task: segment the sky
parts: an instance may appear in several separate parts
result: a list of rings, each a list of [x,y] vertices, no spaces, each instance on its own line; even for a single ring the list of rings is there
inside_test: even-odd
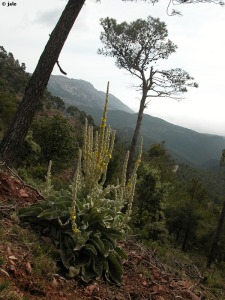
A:
[[[153,98],[144,112],[156,117],[161,118],[171,123],[203,133],[215,134],[225,136],[225,56],[225,8],[215,4],[188,4],[171,7],[179,10],[183,16],[168,16],[167,11],[168,0],[160,0],[158,4],[153,5],[142,1],[135,2],[125,2],[121,0],[102,0],[98,3],[94,0],[87,0],[77,19],[60,55],[59,60],[62,69],[66,71],[69,78],[81,79],[91,82],[97,90],[105,91],[107,83],[110,80],[110,92],[136,112],[138,111],[140,94],[131,86],[139,82],[125,70],[116,68],[114,59],[97,54],[97,49],[102,47],[99,36],[102,30],[100,23],[100,18],[110,17],[116,19],[118,23],[125,21],[130,22],[140,18],[145,19],[149,16],[156,17],[167,24],[168,36],[178,47],[175,53],[171,55],[165,63],[164,69],[179,67],[187,71],[199,85],[198,89],[190,88],[181,101],[165,98]],[[7,52],[12,52],[15,58],[25,63],[27,72],[33,72],[50,34],[58,20],[67,2],[66,0],[18,0],[10,1],[0,0],[0,43]],[[62,75],[56,66],[51,74]]]

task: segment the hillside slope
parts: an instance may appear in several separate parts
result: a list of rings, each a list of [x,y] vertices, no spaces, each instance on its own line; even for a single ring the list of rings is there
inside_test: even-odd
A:
[[[169,123],[161,119],[145,114],[142,122],[141,133],[144,138],[145,147],[148,149],[150,144],[165,141],[166,147],[174,158],[179,162],[190,164],[203,167],[209,167],[218,166],[222,150],[225,148],[225,138],[220,136],[198,133],[198,132]],[[109,111],[108,121],[111,126],[119,129],[125,132],[130,139],[135,125],[137,114],[129,114],[119,111]]]
[[[48,85],[48,90],[55,96],[59,96],[64,100],[67,105],[73,105],[79,108],[81,107],[92,108],[97,108],[101,110],[104,106],[105,102],[105,92],[100,91],[96,90],[92,84],[84,80],[73,79],[68,78],[64,76],[60,76],[52,75],[50,78]],[[125,111],[129,113],[134,113],[129,107],[122,103],[119,99],[114,96],[110,94],[109,105],[109,110],[120,110]]]
[[[206,299],[210,300],[218,299],[216,294],[214,294],[205,286],[201,283],[203,279],[203,275],[199,269],[190,261],[183,261],[178,258],[173,258],[170,266],[161,260],[153,249],[147,248],[133,241],[129,240],[121,244],[128,257],[123,262],[124,275],[123,276],[123,284],[119,286],[107,284],[101,279],[87,283],[82,282],[78,279],[69,280],[61,275],[60,267],[56,265],[53,258],[53,254],[57,251],[48,237],[36,227],[36,232],[25,224],[21,225],[16,213],[20,208],[37,202],[42,198],[40,194],[30,187],[25,186],[24,183],[8,173],[0,171],[0,200],[2,204],[0,208],[0,237],[2,242],[0,245],[0,299],[10,300],[35,300],[39,299],[64,300],[68,299],[75,300],[83,300],[94,299],[109,300],[116,299],[121,300],[134,299],[139,300],[148,299],[157,300],[176,299],[197,300]],[[220,299],[224,299],[224,291],[220,290]]]

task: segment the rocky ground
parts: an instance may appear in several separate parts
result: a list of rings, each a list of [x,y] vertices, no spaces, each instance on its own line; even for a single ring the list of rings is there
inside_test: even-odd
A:
[[[121,245],[127,254],[128,259],[123,262],[124,273],[123,278],[123,284],[119,286],[110,285],[101,280],[85,284],[76,279],[68,280],[61,276],[59,269],[54,269],[54,273],[49,272],[47,266],[50,264],[45,256],[38,258],[40,263],[44,264],[46,258],[46,271],[34,269],[34,262],[37,251],[33,246],[36,241],[43,244],[47,244],[50,242],[44,237],[39,237],[29,229],[21,227],[16,212],[19,208],[39,201],[43,197],[36,190],[28,186],[8,172],[0,172],[0,281],[0,299],[9,300],[32,300],[36,299],[63,300],[68,299],[73,300],[84,299],[107,300],[136,300],[190,299],[194,300],[207,299],[225,299],[214,295],[203,285],[204,280],[198,270],[195,266],[185,266],[177,262],[175,257],[174,262],[177,266],[176,270],[172,270],[163,264],[153,249],[147,249],[141,245],[131,240],[125,242]],[[29,237],[30,234],[34,236],[32,241]]]

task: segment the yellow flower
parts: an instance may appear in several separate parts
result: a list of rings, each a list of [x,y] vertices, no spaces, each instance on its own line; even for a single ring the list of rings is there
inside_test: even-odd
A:
[[[76,234],[80,232],[78,228],[74,227],[73,230],[74,233]]]
[[[106,127],[106,117],[102,117],[101,119],[102,121],[100,127],[102,128]]]

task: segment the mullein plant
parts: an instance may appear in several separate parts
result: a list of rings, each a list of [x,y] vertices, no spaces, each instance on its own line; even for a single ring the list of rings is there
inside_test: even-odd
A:
[[[93,127],[86,122],[84,132],[84,139],[83,148],[79,150],[77,168],[72,182],[70,191],[64,191],[60,194],[54,193],[50,195],[43,201],[26,208],[21,209],[19,213],[21,220],[39,224],[48,228],[50,237],[56,246],[60,251],[60,258],[65,269],[68,277],[80,276],[86,282],[103,276],[107,280],[119,284],[122,279],[122,259],[127,257],[117,244],[117,241],[124,239],[124,234],[129,227],[128,224],[130,220],[138,167],[141,161],[142,141],[137,159],[131,177],[127,180],[126,175],[129,152],[127,154],[124,162],[120,180],[118,180],[116,185],[112,185],[104,186],[109,162],[112,157],[115,137],[115,131],[112,131],[110,126],[106,126],[109,94],[109,83],[107,84],[106,101],[102,118],[99,132],[93,132]],[[47,178],[47,182],[51,185],[50,175],[51,171],[49,166]],[[125,213],[121,210],[126,207]]]
[[[84,174],[85,186],[88,193],[94,186],[99,184],[103,185],[105,181],[109,161],[112,157],[113,150],[115,138],[115,131],[111,131],[110,126],[106,126],[107,115],[109,94],[109,82],[107,87],[105,107],[104,108],[103,117],[101,118],[100,131],[93,134],[93,127],[88,125],[86,120],[84,135],[83,158],[83,170]]]
[[[54,186],[53,188],[51,177],[52,162],[50,159],[48,166],[47,175],[45,177],[45,186],[43,192],[44,196],[47,197],[52,193]]]
[[[121,179],[121,183],[117,179],[117,186],[110,185],[105,188],[102,187],[105,182],[109,162],[112,157],[115,137],[115,131],[111,131],[111,127],[106,125],[107,117],[109,93],[109,84],[108,82],[106,94],[106,101],[102,119],[101,117],[100,132],[93,133],[93,127],[85,123],[83,151],[80,153],[77,171],[73,180],[72,190],[78,192],[77,186],[78,188],[81,179],[79,174],[83,173],[83,190],[84,190],[88,200],[91,200],[86,204],[92,207],[96,204],[99,204],[99,210],[106,204],[110,203],[111,208],[114,212],[114,217],[110,223],[110,227],[118,227],[120,224],[120,228],[127,227],[131,214],[137,175],[137,170],[141,161],[143,139],[141,139],[139,153],[132,174],[128,181],[126,179],[127,166],[129,157],[129,150],[127,153],[123,166]],[[106,200],[105,196],[113,191],[115,195],[114,200]],[[127,209],[125,214],[121,213],[122,208],[127,204]],[[119,223],[113,221],[116,221],[118,216],[122,216]],[[72,198],[78,198],[75,194]],[[81,154],[82,156],[82,166],[81,163]]]

